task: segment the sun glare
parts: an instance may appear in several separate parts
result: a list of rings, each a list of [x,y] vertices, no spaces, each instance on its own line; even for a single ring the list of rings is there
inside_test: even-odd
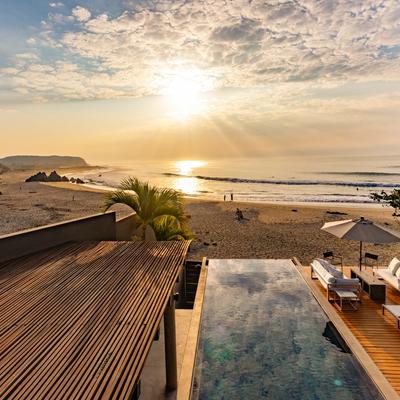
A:
[[[181,70],[165,74],[165,83],[162,85],[161,94],[165,96],[168,104],[167,105],[171,116],[177,119],[185,120],[197,115],[204,114],[207,110],[207,102],[203,93],[211,89],[212,85],[211,79],[206,77],[199,71],[187,70]]]
[[[204,161],[192,160],[182,160],[184,161],[179,161],[175,163],[175,168],[176,166],[177,172],[181,175],[185,175],[187,176],[192,174],[193,170],[194,169],[205,165],[206,164]]]
[[[198,160],[182,160],[174,163],[175,170],[180,176],[175,179],[173,186],[184,193],[189,195],[198,193],[199,189],[199,183],[197,178],[189,176],[193,174],[193,170],[200,167],[206,165],[206,162]]]
[[[186,194],[192,195],[197,193],[198,191],[198,182],[196,178],[184,177],[186,178],[178,178],[174,183],[174,185],[175,189],[180,191]]]

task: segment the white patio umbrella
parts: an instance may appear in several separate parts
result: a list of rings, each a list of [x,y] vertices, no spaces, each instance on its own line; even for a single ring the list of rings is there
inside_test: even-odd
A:
[[[400,233],[396,232],[362,217],[354,219],[330,222],[325,223],[321,229],[343,239],[359,241],[360,243],[360,252],[359,265],[361,269],[362,255],[362,250],[363,242],[378,244],[396,242],[400,241]]]

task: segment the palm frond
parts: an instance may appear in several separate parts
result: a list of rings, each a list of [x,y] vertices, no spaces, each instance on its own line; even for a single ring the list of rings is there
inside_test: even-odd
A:
[[[140,180],[135,177],[130,177],[123,180],[120,185],[119,190],[107,194],[104,203],[104,209],[105,211],[115,204],[126,204],[135,211],[137,220],[142,226],[143,232],[148,224],[155,230],[157,239],[161,236],[165,240],[175,240],[190,237],[190,232],[185,226],[186,217],[185,216],[182,194],[176,190],[167,188],[158,188]]]
[[[136,196],[121,190],[116,191],[112,192],[106,194],[104,202],[104,211],[107,211],[111,207],[116,204],[124,204],[130,207],[134,211],[139,214],[140,209],[140,205],[137,200]]]
[[[185,214],[183,208],[176,207],[173,205],[161,205],[155,209],[152,214],[153,219],[156,219],[160,217],[166,216],[170,216],[174,217],[180,222],[184,222],[186,219]]]
[[[169,241],[170,240],[182,240],[189,239],[191,236],[189,231],[185,227],[181,225],[177,219],[170,215],[161,217],[152,223],[152,226],[156,236],[157,240]]]

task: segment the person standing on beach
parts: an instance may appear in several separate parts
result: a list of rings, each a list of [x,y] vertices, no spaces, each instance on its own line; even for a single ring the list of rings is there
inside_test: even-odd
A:
[[[233,201],[234,197],[233,198],[233,193],[230,194],[231,201]]]
[[[226,200],[226,194],[224,194],[224,203]]]

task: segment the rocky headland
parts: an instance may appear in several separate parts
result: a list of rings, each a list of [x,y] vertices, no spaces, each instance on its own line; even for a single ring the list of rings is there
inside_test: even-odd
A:
[[[27,182],[68,182],[80,184],[86,183],[84,181],[79,178],[73,178],[73,177],[69,179],[68,177],[59,175],[56,170],[54,170],[48,175],[44,172],[39,172],[31,176],[24,181]]]

